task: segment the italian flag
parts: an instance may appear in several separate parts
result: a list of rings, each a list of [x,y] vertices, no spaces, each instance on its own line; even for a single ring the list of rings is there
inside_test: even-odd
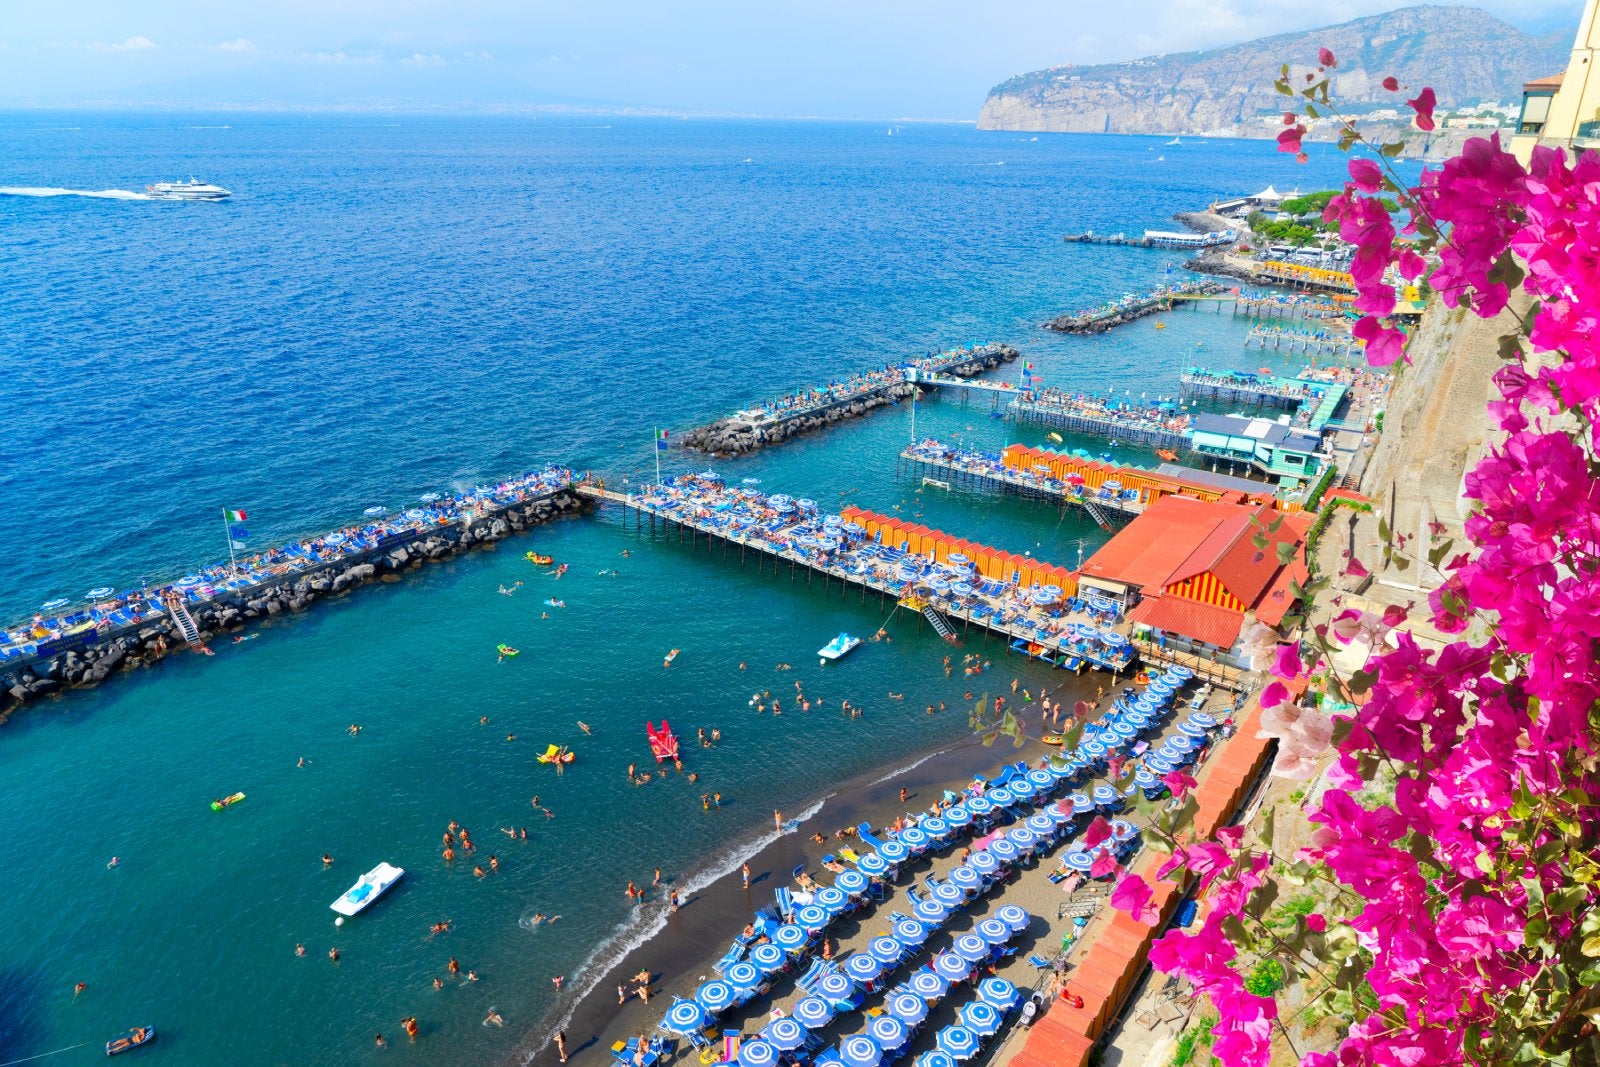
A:
[[[236,510],[224,509],[225,520],[231,522],[244,521],[247,517],[246,512],[242,510]]]

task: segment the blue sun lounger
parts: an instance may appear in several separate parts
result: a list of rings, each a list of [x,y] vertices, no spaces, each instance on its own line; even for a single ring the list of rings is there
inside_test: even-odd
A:
[[[857,828],[859,839],[875,848],[881,847],[884,843],[881,839],[875,836],[869,823],[863,821]]]

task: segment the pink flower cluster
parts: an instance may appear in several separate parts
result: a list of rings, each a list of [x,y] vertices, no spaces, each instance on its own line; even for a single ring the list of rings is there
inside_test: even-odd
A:
[[[1351,183],[1326,214],[1357,249],[1353,268],[1370,362],[1390,363],[1401,356],[1403,337],[1381,319],[1394,308],[1388,271],[1419,279],[1430,267],[1401,233],[1436,237],[1430,281],[1446,302],[1490,318],[1520,290],[1539,302],[1526,341],[1540,361],[1512,360],[1493,378],[1498,394],[1487,415],[1504,435],[1466,476],[1465,491],[1476,507],[1464,527],[1472,548],[1441,564],[1447,580],[1429,599],[1434,627],[1454,640],[1432,651],[1396,627],[1407,613],[1340,613],[1320,635],[1344,644],[1364,638],[1375,651],[1368,700],[1343,724],[1291,702],[1286,682],[1305,676],[1299,646],[1283,646],[1261,700],[1263,732],[1278,737],[1290,770],[1311,774],[1334,736],[1340,736],[1325,788],[1310,812],[1313,844],[1295,857],[1331,885],[1328,905],[1303,920],[1309,950],[1353,943],[1338,959],[1279,955],[1296,966],[1324,965],[1330,975],[1355,950],[1379,1010],[1358,1014],[1336,1051],[1306,1056],[1311,1067],[1502,1061],[1518,1037],[1495,1036],[1515,1005],[1534,1011],[1516,992],[1563,958],[1547,946],[1571,945],[1600,891],[1570,878],[1563,850],[1600,840],[1595,712],[1600,696],[1600,428],[1600,159],[1590,153],[1574,164],[1558,150],[1538,148],[1526,170],[1492,138],[1470,140],[1462,152],[1401,196],[1413,215],[1399,233],[1376,197],[1386,183],[1377,163],[1351,161]],[[1243,990],[1237,924],[1261,918],[1251,901],[1271,857],[1229,830],[1217,842],[1179,843],[1158,879],[1186,870],[1207,904],[1198,930],[1167,932],[1151,949],[1155,967],[1184,974],[1209,995],[1219,1015],[1215,1055],[1228,1065],[1266,1065],[1277,1005]],[[1112,900],[1139,917],[1150,915],[1151,888],[1129,875]],[[1419,126],[1432,121],[1433,93],[1426,89],[1414,100]],[[1371,789],[1381,765],[1393,789]],[[1252,942],[1254,952],[1282,952],[1268,940]],[[1492,1044],[1468,1048],[1468,1034]]]

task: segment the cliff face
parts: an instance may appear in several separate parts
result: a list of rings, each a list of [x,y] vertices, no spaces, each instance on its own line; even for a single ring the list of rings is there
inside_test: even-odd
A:
[[[1412,7],[1317,30],[1273,36],[1222,49],[1159,56],[1095,66],[1053,68],[1016,76],[991,90],[979,117],[979,129],[1113,133],[1229,133],[1248,137],[1275,134],[1261,118],[1284,111],[1285,99],[1272,88],[1282,63],[1290,60],[1293,73],[1315,70],[1291,61],[1313,61],[1320,47],[1328,47],[1340,61],[1331,88],[1343,108],[1404,107],[1404,96],[1382,90],[1381,79],[1392,74],[1413,91],[1431,84],[1443,108],[1483,102],[1519,102],[1522,82],[1564,69],[1576,30],[1563,29],[1535,38],[1478,9],[1467,7]]]

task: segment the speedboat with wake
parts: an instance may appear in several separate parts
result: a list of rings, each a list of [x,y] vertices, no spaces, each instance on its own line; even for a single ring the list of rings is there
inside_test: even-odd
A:
[[[146,186],[146,194],[150,199],[181,201],[219,201],[231,197],[231,191],[216,185],[201,182],[192,177],[186,182],[160,182]]]
[[[382,862],[362,876],[353,886],[330,905],[331,909],[343,916],[354,916],[363,910],[384,893],[404,875],[404,869]]]
[[[842,631],[831,641],[817,651],[823,665],[829,661],[838,660],[852,651],[861,644],[861,639]]]

